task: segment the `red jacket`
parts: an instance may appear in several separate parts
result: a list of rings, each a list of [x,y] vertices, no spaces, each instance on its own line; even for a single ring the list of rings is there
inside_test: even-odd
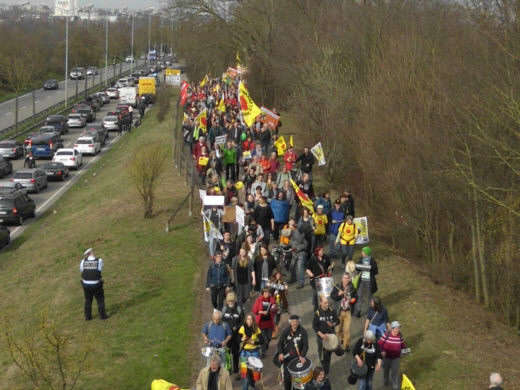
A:
[[[252,310],[253,314],[255,314],[255,319],[260,329],[274,329],[274,316],[278,309],[276,305],[274,297],[270,296],[268,299],[264,299],[263,295],[260,295],[255,301],[253,305]],[[269,310],[268,316],[266,316],[259,314],[258,315],[259,311]]]
[[[279,161],[276,159],[269,159],[270,165],[269,173],[270,173],[274,175],[278,170],[280,166]]]
[[[287,170],[290,171],[293,167],[297,158],[296,153],[287,151],[284,156],[284,159]]]
[[[379,347],[380,345],[381,352],[386,352],[386,357],[392,359],[399,358],[401,355],[401,349],[405,349],[406,345],[402,336],[400,333],[396,336],[392,336],[392,335],[388,330],[378,341]]]

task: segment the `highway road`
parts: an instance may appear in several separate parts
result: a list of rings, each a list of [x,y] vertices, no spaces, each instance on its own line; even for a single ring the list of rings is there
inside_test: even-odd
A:
[[[65,100],[65,81],[60,81],[58,90],[44,90],[41,88],[35,91],[35,112],[37,113]],[[15,124],[15,98],[0,104],[0,131]],[[33,100],[32,93],[28,93],[19,97],[19,122],[32,116],[33,114]],[[68,79],[68,98],[76,97],[76,88],[77,86],[78,95],[85,90],[85,80],[72,80]],[[99,68],[99,75],[87,77],[88,88],[105,80],[105,68]],[[108,70],[108,78],[119,75],[120,64],[115,64],[117,66],[109,65]],[[131,69],[131,63],[122,63],[121,73]],[[139,59],[133,64],[133,68],[144,64],[145,61]]]
[[[116,132],[110,132],[105,146],[97,156],[83,156],[83,164],[81,168],[76,171],[70,170],[70,176],[63,182],[53,181],[49,181],[47,188],[42,190],[39,194],[28,194],[36,202],[36,218],[52,206],[75,182],[79,180],[96,161],[120,139]],[[64,147],[72,147],[76,140],[82,133],[84,129],[73,128],[75,129],[69,129],[69,133],[62,136]],[[100,123],[108,111],[115,109],[118,100],[113,100],[109,103],[104,105],[96,114],[96,120],[92,123]],[[11,240],[13,240],[23,233],[23,231],[35,220],[30,218],[25,220],[22,226],[9,226],[11,233]],[[24,159],[22,158],[16,160],[11,160],[13,164],[13,173],[1,179],[1,181],[7,181],[12,177],[14,172],[18,170],[23,169]],[[37,167],[42,166],[51,160],[36,160]],[[126,135],[125,131],[121,137]]]

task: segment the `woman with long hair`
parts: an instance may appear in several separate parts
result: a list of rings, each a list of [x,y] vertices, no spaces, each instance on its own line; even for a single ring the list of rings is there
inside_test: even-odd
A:
[[[275,326],[272,337],[273,339],[276,338],[279,329],[278,325],[281,317],[282,312],[289,312],[289,308],[287,298],[286,296],[288,292],[288,284],[284,280],[282,273],[276,268],[272,273],[271,277],[266,286],[270,288],[272,294],[279,309],[274,318],[274,322]]]
[[[252,286],[255,280],[255,272],[253,268],[253,261],[249,258],[245,244],[239,251],[238,255],[233,258],[232,265],[232,278],[237,298],[237,303],[242,306],[244,305],[249,297]]]
[[[262,333],[258,326],[252,313],[248,313],[245,318],[244,324],[240,327],[239,332],[241,350],[240,357],[240,375],[242,379],[242,390],[248,390],[249,386],[254,387],[256,382],[260,379],[260,372],[254,372],[247,368],[247,361],[248,357],[252,357],[259,358],[261,345],[263,344],[263,338]]]
[[[304,390],[331,390],[332,388],[323,368],[319,366],[314,369],[313,375],[313,379],[305,385]]]

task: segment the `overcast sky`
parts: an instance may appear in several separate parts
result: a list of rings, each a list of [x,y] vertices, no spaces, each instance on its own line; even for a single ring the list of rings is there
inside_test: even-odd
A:
[[[152,6],[158,9],[161,7],[161,0],[78,0],[78,5],[79,7],[90,4],[94,4],[96,7],[103,8],[122,8],[127,7],[130,9],[144,9]],[[46,4],[50,6],[54,6],[54,0],[29,0],[31,4],[38,4],[42,3]],[[0,0],[0,3],[9,4],[23,4],[28,0]]]

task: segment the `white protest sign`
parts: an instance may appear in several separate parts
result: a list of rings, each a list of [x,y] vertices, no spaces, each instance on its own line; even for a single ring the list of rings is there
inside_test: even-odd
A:
[[[318,163],[318,166],[323,166],[327,163],[326,162],[322,145],[321,146],[321,142],[319,142],[319,143],[312,148],[311,147],[311,152],[314,156],[316,159]]]
[[[353,219],[353,222],[359,232],[355,242],[355,244],[366,244],[370,242],[368,232],[368,222],[367,217],[359,217]]]
[[[239,226],[243,227],[245,224],[245,214],[244,209],[238,206],[236,206],[236,221]]]
[[[199,196],[202,201],[204,199],[206,195],[206,191],[201,189],[199,189]]]
[[[221,145],[226,143],[226,141],[227,135],[223,135],[215,137],[215,145]]]
[[[203,205],[206,206],[224,206],[225,197],[220,195],[206,195],[203,199]]]

